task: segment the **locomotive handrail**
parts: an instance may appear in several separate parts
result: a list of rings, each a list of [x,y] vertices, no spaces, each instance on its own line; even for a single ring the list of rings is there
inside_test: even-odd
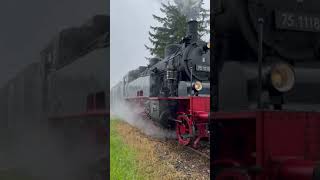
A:
[[[190,59],[186,58],[189,56],[190,51],[193,46],[194,45],[190,46],[192,45],[189,46],[184,50],[187,51],[183,54],[182,59],[184,61],[183,65],[185,69],[185,71],[190,78],[191,79],[192,77],[190,76],[194,76],[197,80],[202,80],[200,81],[206,80],[201,78],[200,78],[194,74],[191,74],[190,69],[188,67],[188,61],[192,59]]]
[[[263,49],[263,34],[264,22],[263,18],[259,18],[258,20],[259,28],[259,39],[258,56],[258,109],[261,109],[262,107],[262,97],[261,99],[262,91],[262,71]]]

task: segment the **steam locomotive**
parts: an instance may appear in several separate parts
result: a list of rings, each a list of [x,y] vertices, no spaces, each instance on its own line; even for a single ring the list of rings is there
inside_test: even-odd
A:
[[[212,133],[211,144],[213,144],[211,153],[214,178],[218,180],[235,179],[247,180],[251,179],[262,180],[270,179],[293,180],[311,180],[320,179],[320,167],[318,163],[320,159],[320,98],[319,93],[320,87],[319,70],[320,50],[320,2],[315,0],[306,1],[302,0],[287,1],[261,0],[237,0],[212,0],[214,34],[213,38],[214,44],[211,71],[211,78],[212,91],[211,95],[212,123]]]
[[[64,157],[68,157],[77,162],[82,169],[77,169],[83,173],[78,173],[76,179],[95,179],[100,175],[103,180],[109,170],[104,169],[107,164],[107,157],[105,157],[107,139],[106,130],[106,117],[108,117],[107,107],[109,99],[106,92],[108,79],[107,75],[109,51],[109,17],[105,15],[96,15],[80,26],[64,29],[53,38],[43,49],[40,53],[41,59],[31,64],[30,64],[0,88],[0,94],[1,142],[6,145],[2,148],[12,148],[12,142],[15,136],[19,137],[23,135],[19,132],[23,130],[29,132],[20,140],[29,142],[32,136],[42,137],[44,142],[47,135],[40,134],[44,128],[54,138],[63,137],[59,140],[65,145],[61,147],[61,165],[67,162]],[[71,179],[75,177],[66,177],[65,173],[62,177],[56,177],[63,172],[68,172],[68,168],[59,169],[53,162],[59,162],[57,155],[50,165],[50,168],[55,167],[54,173],[50,175],[59,179]],[[73,154],[84,154],[81,152],[85,152],[88,159],[84,160],[80,157],[73,156]],[[47,144],[38,144],[33,146],[40,149]],[[46,161],[50,161],[50,152],[45,156]],[[30,152],[35,151],[25,146],[26,152]],[[88,149],[96,150],[94,153],[90,154]],[[53,143],[50,138],[49,143]],[[55,145],[50,144],[51,148]],[[42,159],[38,157],[33,159]],[[98,156],[97,152],[101,152]]]
[[[210,65],[209,44],[202,41],[198,38],[198,21],[188,21],[187,36],[182,40],[180,44],[171,44],[166,47],[164,59],[156,58],[152,58],[148,67],[140,66],[138,69],[130,71],[116,86],[111,89],[111,106],[115,107],[124,100],[129,104],[134,106],[139,105],[141,108],[145,117],[152,120],[157,124],[165,128],[176,128],[177,138],[181,144],[188,145],[193,141],[193,146],[196,147],[201,138],[208,138],[208,117],[210,105],[209,102],[210,82],[209,84]]]

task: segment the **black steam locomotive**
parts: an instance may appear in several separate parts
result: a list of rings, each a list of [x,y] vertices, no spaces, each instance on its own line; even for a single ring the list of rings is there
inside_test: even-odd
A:
[[[220,102],[219,109],[230,110],[244,110],[248,108],[255,109],[259,103],[261,107],[273,109],[310,110],[319,110],[319,99],[320,81],[316,78],[320,73],[319,67],[320,49],[320,38],[319,33],[320,29],[319,2],[314,0],[310,1],[299,0],[291,1],[247,1],[215,0],[214,5],[215,52],[217,61],[217,65],[221,70],[219,92]],[[260,56],[262,60],[260,65],[258,59]],[[259,74],[259,66],[261,70]],[[237,89],[236,93],[233,89]]]
[[[206,84],[202,91],[198,92],[201,94],[207,94],[209,93],[207,84],[209,81],[210,64],[209,57],[209,48],[207,43],[199,40],[197,31],[198,27],[198,23],[195,21],[189,21],[187,38],[183,39],[181,44],[171,44],[166,47],[165,52],[165,57],[163,60],[159,58],[152,58],[148,67],[139,66],[139,69],[131,71],[125,76],[123,82],[124,86],[128,86],[124,96],[127,97],[131,97],[136,95],[136,88],[146,89],[143,93],[148,93],[144,96],[157,97],[159,96],[164,97],[186,96],[191,93],[190,84],[191,81],[200,81]],[[139,83],[146,78],[141,78],[149,76],[150,80],[147,84]],[[148,90],[145,88],[151,88]]]
[[[193,95],[206,102],[201,104],[198,111],[209,113],[209,94],[210,90],[209,75],[210,71],[209,48],[209,44],[202,41],[198,38],[198,21],[188,21],[187,35],[180,44],[170,44],[165,48],[165,59],[156,58],[152,58],[148,67],[141,66],[137,69],[129,72],[118,85],[111,90],[111,102],[113,106],[125,99],[136,104],[138,100],[146,115],[159,124],[164,127],[175,127],[176,123],[181,124],[186,123],[177,119],[179,113],[186,114],[193,114],[191,106],[198,103],[195,99],[192,103],[189,102]],[[196,123],[197,118],[193,117],[188,127],[195,126],[198,131]],[[208,116],[202,116],[198,118],[207,123]],[[178,133],[178,137],[182,134]]]
[[[316,0],[285,0],[281,1],[271,0],[212,0],[214,31],[214,43],[211,72],[211,80],[212,90],[211,97],[212,121],[211,142],[213,146],[211,153],[214,179],[221,180],[230,179],[245,180],[249,179],[264,180],[268,179],[297,180],[314,180],[319,178],[320,143],[320,116],[319,112],[320,70],[320,2]]]

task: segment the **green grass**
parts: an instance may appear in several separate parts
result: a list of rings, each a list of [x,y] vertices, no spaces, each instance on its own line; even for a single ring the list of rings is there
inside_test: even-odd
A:
[[[110,174],[111,180],[129,180],[144,179],[143,176],[139,175],[137,172],[137,165],[135,164],[136,160],[135,159],[136,153],[125,144],[117,132],[115,127],[116,127],[119,122],[118,120],[111,120],[110,132],[110,156],[111,154],[110,161]]]

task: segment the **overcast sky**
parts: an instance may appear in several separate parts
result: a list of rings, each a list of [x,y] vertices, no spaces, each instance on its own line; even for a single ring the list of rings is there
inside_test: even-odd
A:
[[[136,68],[139,66],[146,65],[147,61],[144,57],[150,57],[149,52],[145,49],[144,44],[148,44],[148,32],[150,29],[150,25],[155,25],[158,23],[153,19],[152,14],[161,14],[160,9],[160,4],[161,0],[111,0],[110,4],[111,38],[111,59],[110,68],[111,66],[110,87],[111,87],[118,83],[127,72]],[[206,9],[209,9],[210,5],[209,4],[210,0],[204,0]]]
[[[108,14],[109,5],[108,0],[1,0],[0,5],[0,20],[1,24],[0,33],[0,73],[0,86],[19,72],[24,67],[28,64],[35,61],[39,61],[39,52],[49,41],[52,37],[58,33],[61,29],[76,25],[77,26],[81,24],[96,14]]]

